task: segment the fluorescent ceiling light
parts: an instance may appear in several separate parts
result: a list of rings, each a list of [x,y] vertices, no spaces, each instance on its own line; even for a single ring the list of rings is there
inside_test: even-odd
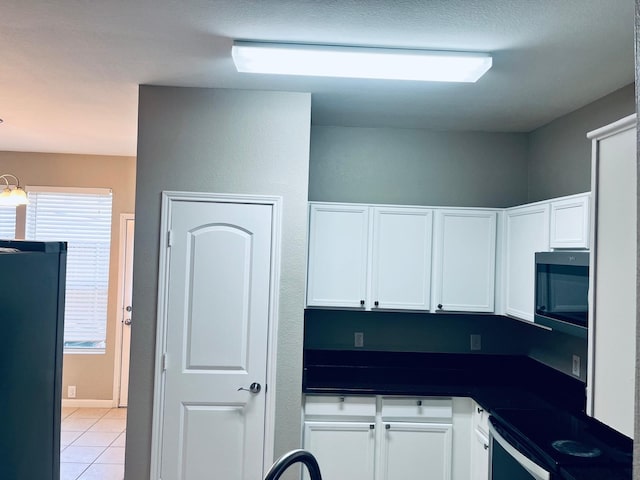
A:
[[[238,72],[331,77],[365,78],[399,80],[454,82],[476,82],[492,65],[492,57],[487,53],[392,49],[268,43],[236,41],[232,48],[232,56]]]

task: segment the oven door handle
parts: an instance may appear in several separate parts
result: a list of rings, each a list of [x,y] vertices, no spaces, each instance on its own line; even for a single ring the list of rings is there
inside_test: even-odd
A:
[[[524,455],[514,447],[498,432],[490,422],[489,426],[490,440],[494,440],[498,442],[502,448],[504,448],[510,456],[511,456],[537,480],[551,480],[551,473],[547,471],[543,468]]]

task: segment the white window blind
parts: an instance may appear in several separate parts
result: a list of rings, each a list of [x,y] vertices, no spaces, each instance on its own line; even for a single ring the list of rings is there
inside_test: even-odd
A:
[[[64,329],[65,349],[95,349],[104,350],[106,337],[107,305],[112,209],[112,195],[109,189],[64,189],[49,187],[30,187],[28,193],[30,203],[27,208],[26,225],[26,238],[31,240],[46,241],[68,241]]]
[[[15,239],[16,210],[16,206],[0,206],[0,239]]]

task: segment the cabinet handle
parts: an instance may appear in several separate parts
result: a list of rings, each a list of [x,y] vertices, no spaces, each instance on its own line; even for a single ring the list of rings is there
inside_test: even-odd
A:
[[[437,307],[439,310],[442,310],[443,306],[442,304],[438,304]]]
[[[390,424],[386,424],[385,427],[386,430],[390,430],[391,426]]]
[[[340,403],[344,403],[345,402],[345,398],[346,397],[343,396],[339,397],[339,401]]]
[[[363,306],[364,306],[365,302],[365,300],[360,300],[360,305]]]
[[[477,413],[480,414],[485,411],[484,410],[484,409],[480,407],[477,407]]]
[[[422,400],[418,400],[417,402],[417,406],[422,406]]]
[[[372,430],[376,427],[375,426],[374,424],[370,424],[369,426],[370,430]]]
[[[374,304],[375,307],[378,307],[379,305],[379,301],[375,301]]]
[[[485,450],[488,450],[489,446],[488,444],[484,444],[483,446]]]

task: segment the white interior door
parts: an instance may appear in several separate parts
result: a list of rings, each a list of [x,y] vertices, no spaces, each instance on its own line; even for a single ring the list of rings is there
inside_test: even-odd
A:
[[[120,227],[122,232],[121,253],[122,258],[121,267],[121,299],[120,320],[121,324],[120,347],[120,360],[118,394],[118,407],[126,407],[128,403],[128,394],[130,351],[131,328],[133,316],[132,305],[132,286],[134,231],[135,220],[132,214],[121,215],[121,222]]]
[[[231,203],[207,201],[172,201],[170,205],[166,301],[165,347],[160,472],[161,480],[208,480],[215,478],[230,480],[257,480],[263,477],[265,429],[265,406],[271,279],[272,225],[274,205]]]

